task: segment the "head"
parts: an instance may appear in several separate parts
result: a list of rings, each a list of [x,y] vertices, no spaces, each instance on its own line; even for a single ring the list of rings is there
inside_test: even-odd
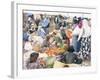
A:
[[[73,23],[76,24],[78,23],[78,18],[75,16],[73,19]]]
[[[35,52],[34,52],[30,54],[30,63],[36,62],[37,58],[38,58],[39,54]]]
[[[48,42],[51,36],[49,35],[48,36],[47,34],[46,39]]]
[[[29,29],[29,34],[32,34],[34,31],[31,29]]]
[[[58,33],[54,32],[53,31],[53,35],[56,35]]]
[[[89,25],[89,21],[87,19],[83,19],[82,23],[83,21],[83,27],[88,27]]]
[[[79,28],[83,28],[82,27],[83,22],[81,16],[80,18],[79,16],[78,21]]]
[[[33,14],[29,14],[28,17],[31,17],[29,18],[34,19],[34,15]]]
[[[54,30],[52,33],[53,36],[57,35],[57,30]]]
[[[74,50],[73,46],[70,46],[68,49],[69,52],[74,52]]]

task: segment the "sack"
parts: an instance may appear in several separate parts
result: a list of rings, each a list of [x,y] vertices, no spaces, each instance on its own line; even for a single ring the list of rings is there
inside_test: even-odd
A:
[[[55,57],[47,57],[46,62],[47,67],[49,68],[53,68],[54,62],[56,59]]]
[[[59,61],[55,61],[54,64],[53,68],[63,68],[66,64]]]

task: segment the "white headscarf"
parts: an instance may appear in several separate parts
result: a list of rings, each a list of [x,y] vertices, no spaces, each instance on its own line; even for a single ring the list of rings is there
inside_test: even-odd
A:
[[[84,18],[82,27],[83,29],[83,37],[87,37],[91,35],[91,27],[89,25],[87,20],[85,19]]]

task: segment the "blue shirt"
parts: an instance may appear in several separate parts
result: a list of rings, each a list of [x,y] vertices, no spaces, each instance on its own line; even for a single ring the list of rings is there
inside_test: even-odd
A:
[[[24,41],[28,41],[29,36],[27,32],[24,32],[23,35],[23,39]]]
[[[50,21],[48,21],[50,20],[46,18],[42,20],[40,24],[41,24],[42,27],[47,28]]]
[[[40,28],[38,31],[38,36],[42,36],[40,37],[45,38],[46,34],[46,33],[43,28]]]

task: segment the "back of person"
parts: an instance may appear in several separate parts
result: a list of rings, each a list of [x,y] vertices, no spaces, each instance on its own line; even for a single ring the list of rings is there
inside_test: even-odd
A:
[[[82,59],[78,58],[78,54],[77,56],[74,52],[73,46],[70,46],[67,53],[66,51],[64,54],[64,60],[66,64],[72,64],[70,63],[81,64],[82,63]]]
[[[74,61],[75,56],[71,51],[70,53],[66,53],[65,58],[65,62],[68,64],[75,62]]]

